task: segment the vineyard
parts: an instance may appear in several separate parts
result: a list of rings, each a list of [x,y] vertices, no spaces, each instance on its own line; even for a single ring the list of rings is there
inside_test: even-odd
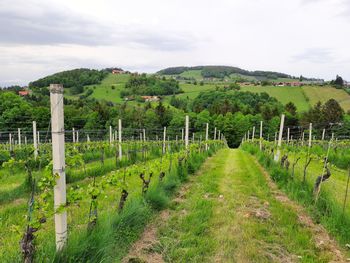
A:
[[[345,136],[339,135],[339,140],[335,134],[325,129],[321,130],[315,125],[283,127],[283,119],[277,138],[277,132],[274,141],[265,140],[262,136],[252,136],[252,130],[249,131],[242,140],[241,148],[255,156],[261,165],[265,167],[270,174],[271,178],[287,193],[290,198],[302,204],[307,208],[314,221],[324,226],[342,245],[347,246],[350,236],[350,206],[348,194],[349,190],[350,170],[350,140]]]
[[[223,136],[215,131],[210,132],[208,125],[201,131],[190,130],[187,117],[182,130],[168,130],[122,129],[120,119],[118,127],[95,131],[75,130],[56,133],[54,124],[51,131],[36,131],[35,121],[32,130],[22,130],[1,133],[0,156],[0,202],[1,206],[0,213],[1,234],[0,239],[0,262],[34,262],[61,261],[98,262],[104,260],[121,259],[155,213],[167,207],[170,198],[181,183],[187,181],[189,175],[194,173],[206,159],[225,145]],[[56,199],[63,178],[66,191],[66,201],[57,206]],[[64,167],[55,169],[58,153],[63,145]],[[68,228],[62,233],[57,230],[65,224]],[[60,222],[57,216],[66,215],[66,220]],[[63,142],[58,145],[55,135],[60,136]],[[63,103],[57,103],[53,109],[58,108]]]

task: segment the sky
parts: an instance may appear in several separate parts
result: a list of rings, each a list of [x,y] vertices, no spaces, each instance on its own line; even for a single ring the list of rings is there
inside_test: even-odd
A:
[[[297,76],[321,78],[328,80],[334,79],[337,74],[350,81],[350,0],[180,0],[44,0],[0,0],[0,87],[15,84],[25,85],[29,82],[56,72],[82,67],[100,69],[108,67],[121,67],[126,70],[151,73],[167,67],[175,66],[220,65],[236,66],[249,70],[266,70],[282,72]]]

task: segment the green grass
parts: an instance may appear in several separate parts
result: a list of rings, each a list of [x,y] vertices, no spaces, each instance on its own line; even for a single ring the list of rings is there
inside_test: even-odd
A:
[[[264,176],[252,158],[247,154],[239,150],[228,150],[221,151],[204,165],[192,182],[179,205],[175,207],[168,220],[161,228],[159,235],[161,252],[166,262],[283,262],[329,262],[332,252],[328,250],[320,251],[316,246],[311,232],[299,222],[297,212],[287,205],[275,199],[271,192]],[[267,211],[270,216],[266,219],[261,219],[255,216],[255,211]]]
[[[180,74],[181,77],[189,78],[193,78],[198,81],[202,80],[203,78],[201,74],[201,70],[189,70],[187,71],[186,71]]]
[[[318,86],[311,87],[307,86],[302,88],[306,95],[310,100],[310,104],[315,105],[319,100],[323,103],[332,98],[338,101],[343,109],[346,111],[350,110],[350,96],[345,90],[341,89],[337,89],[333,87],[316,87]]]
[[[270,96],[275,98],[285,105],[289,102],[293,102],[297,107],[298,111],[301,112],[307,111],[310,107],[309,103],[306,98],[302,88],[300,87],[285,87],[265,86],[244,86],[240,89],[243,91],[257,92],[258,93],[265,92],[269,94]]]
[[[100,84],[85,86],[84,90],[91,89],[93,90],[93,93],[88,97],[90,98],[94,98],[99,100],[103,100],[110,101],[114,103],[121,103],[124,101],[123,100],[120,96],[120,92],[124,89],[125,85],[125,84],[128,80],[130,76],[129,74],[114,74],[110,73]],[[71,99],[78,99],[81,94],[76,95],[72,95],[68,93],[64,96]]]

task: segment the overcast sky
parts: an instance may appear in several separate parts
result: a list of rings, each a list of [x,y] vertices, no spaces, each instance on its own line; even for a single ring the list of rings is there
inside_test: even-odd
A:
[[[140,72],[153,72],[169,66],[220,65],[229,65],[251,70],[268,70],[284,72],[293,75],[333,79],[337,73],[350,81],[350,0],[149,0],[44,0],[0,0],[0,85],[25,84],[32,80],[60,71],[80,67],[94,68],[117,67]]]

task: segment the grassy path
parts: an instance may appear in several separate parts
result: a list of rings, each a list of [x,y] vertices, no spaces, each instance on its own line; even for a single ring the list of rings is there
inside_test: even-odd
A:
[[[172,209],[163,213],[145,232],[146,242],[141,241],[133,250],[141,252],[132,256],[142,258],[147,262],[271,262],[340,262],[345,261],[335,242],[331,240],[323,228],[316,227],[302,208],[298,206],[277,190],[253,157],[239,150],[231,150],[227,149],[221,151],[205,163],[201,169],[180,192],[173,202]]]

